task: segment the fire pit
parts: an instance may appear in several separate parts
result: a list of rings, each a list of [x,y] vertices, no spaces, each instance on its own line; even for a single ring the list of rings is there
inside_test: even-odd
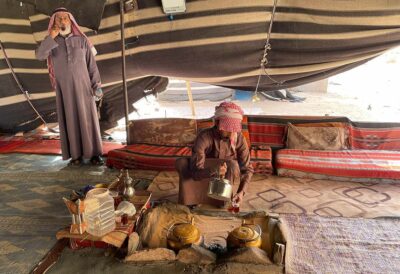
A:
[[[144,216],[138,230],[141,243],[138,250],[126,257],[126,262],[145,262],[154,261],[149,256],[143,260],[141,253],[157,250],[157,253],[167,254],[165,261],[176,261],[187,264],[212,265],[231,263],[254,264],[260,264],[282,270],[282,266],[273,263],[275,244],[276,240],[281,240],[280,244],[284,244],[283,239],[274,235],[277,219],[268,216],[263,212],[259,212],[240,217],[222,211],[220,216],[194,215],[184,206],[173,204],[166,204],[151,210]],[[179,240],[178,246],[175,241]]]

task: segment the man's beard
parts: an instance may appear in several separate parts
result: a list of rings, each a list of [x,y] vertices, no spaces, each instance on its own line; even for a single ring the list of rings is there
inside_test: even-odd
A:
[[[71,25],[67,25],[69,26],[63,26],[60,28],[60,32],[59,32],[61,36],[65,37],[69,35],[71,32]]]

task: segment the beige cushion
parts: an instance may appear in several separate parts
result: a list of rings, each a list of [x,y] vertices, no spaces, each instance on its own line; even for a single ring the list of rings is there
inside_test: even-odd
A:
[[[196,137],[196,120],[192,119],[168,118],[162,119],[145,119],[132,121],[129,127],[130,135],[129,144],[141,143],[161,145],[184,145],[193,144]]]
[[[343,150],[348,149],[347,140],[347,129],[342,127],[298,127],[288,123],[287,144],[287,148],[292,149],[324,150]]]

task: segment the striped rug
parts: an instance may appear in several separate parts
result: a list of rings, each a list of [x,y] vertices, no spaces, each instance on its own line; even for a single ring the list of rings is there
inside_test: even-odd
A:
[[[22,137],[6,138],[2,137],[4,138],[0,138],[0,154],[11,153],[39,154],[48,155],[61,155],[61,149],[60,140],[53,140],[31,139],[32,138],[25,139]],[[123,147],[123,145],[119,143],[113,142],[109,142],[103,141],[103,155],[107,156],[109,151],[117,149]]]

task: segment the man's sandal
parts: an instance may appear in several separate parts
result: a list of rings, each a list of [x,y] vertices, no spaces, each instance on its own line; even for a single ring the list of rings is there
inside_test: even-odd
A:
[[[93,165],[103,165],[104,163],[103,159],[99,156],[94,156],[90,159],[90,163]]]
[[[81,165],[83,161],[81,157],[79,158],[70,160],[69,165],[72,166],[77,166]]]

